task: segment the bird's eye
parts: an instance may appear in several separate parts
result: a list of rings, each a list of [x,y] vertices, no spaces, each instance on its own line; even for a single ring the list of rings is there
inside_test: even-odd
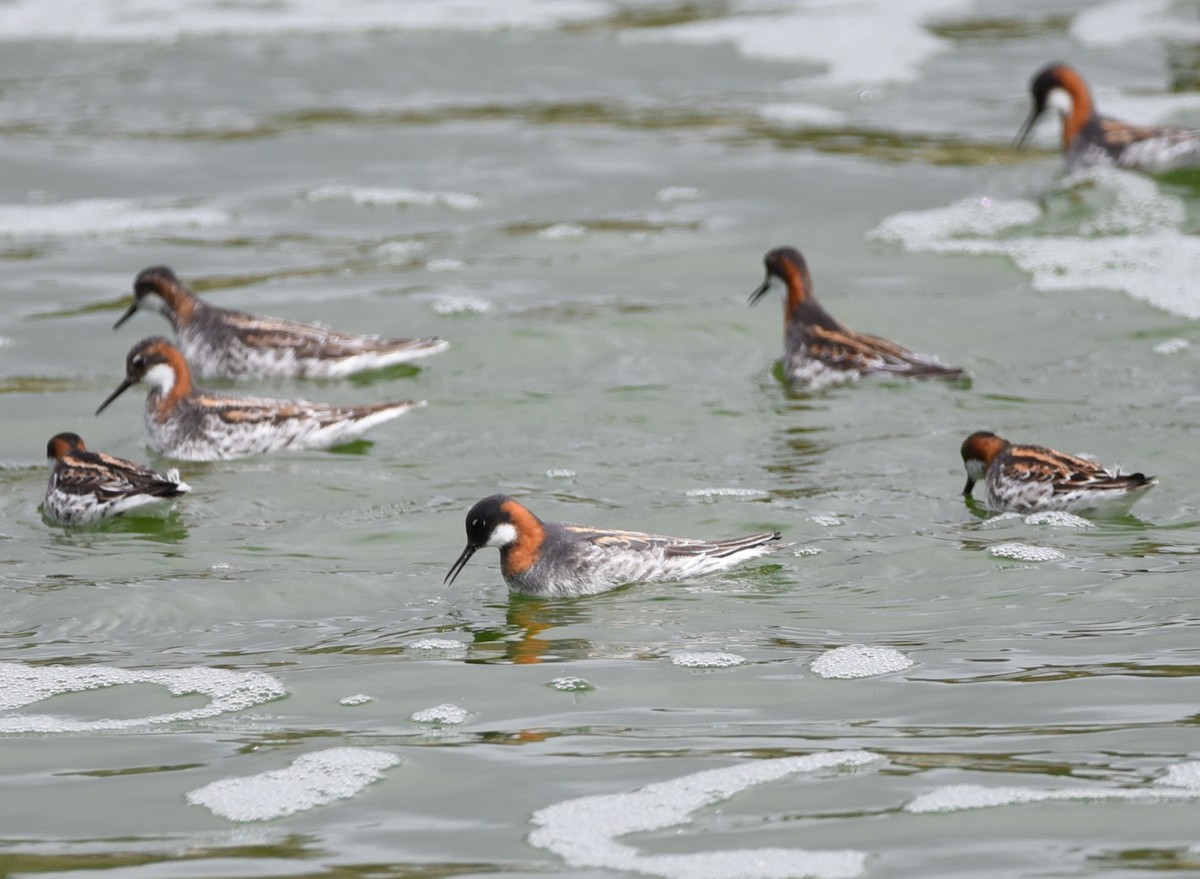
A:
[[[145,360],[143,356],[139,354],[131,359],[131,365],[138,368],[144,366]]]

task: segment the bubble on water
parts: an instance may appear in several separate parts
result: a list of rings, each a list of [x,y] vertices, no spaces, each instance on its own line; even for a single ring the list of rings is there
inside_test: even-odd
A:
[[[246,672],[199,667],[165,670],[127,670],[95,665],[73,666],[28,666],[16,663],[0,663],[0,710],[13,710],[62,694],[100,690],[127,684],[149,684],[165,687],[173,696],[200,695],[209,697],[208,705],[175,712],[130,718],[111,718],[83,721],[49,715],[12,715],[0,718],[0,732],[86,732],[123,729],[199,720],[240,711],[286,696],[286,689],[275,677],[259,672]]]
[[[1049,525],[1053,527],[1080,529],[1094,528],[1095,524],[1087,519],[1066,511],[1045,511],[1027,515],[1024,519],[1026,524],[1035,525]]]
[[[669,828],[683,828],[692,813],[728,799],[749,788],[798,773],[855,768],[880,759],[866,751],[842,751],[748,762],[734,766],[699,772],[627,792],[584,797],[561,802],[536,811],[531,818],[535,828],[528,838],[532,846],[554,852],[572,867],[626,871],[675,879],[788,879],[806,877],[817,879],[848,879],[859,875],[865,867],[865,853],[853,850],[812,851],[799,849],[770,848],[670,854],[645,854],[618,841],[619,837]]]
[[[552,689],[565,692],[579,692],[590,691],[595,689],[594,685],[585,679],[573,676],[565,676],[552,679],[547,685]]]
[[[450,703],[439,705],[417,711],[410,715],[410,719],[414,722],[428,724],[449,725],[460,724],[466,721],[470,715],[469,711]]]
[[[233,821],[256,821],[269,820],[307,810],[353,796],[365,787],[381,778],[385,770],[399,763],[400,759],[392,753],[372,749],[345,747],[319,751],[299,757],[288,767],[251,776],[222,779],[187,793],[188,803],[205,807],[215,814]]]
[[[344,697],[339,700],[339,704],[350,707],[366,704],[373,701],[373,697],[365,694],[356,694],[350,696]]]
[[[448,316],[467,314],[483,314],[489,311],[492,307],[490,302],[478,298],[461,296],[441,296],[434,300],[430,307],[437,315]]]
[[[793,550],[792,555],[798,557],[803,557],[814,556],[824,551],[821,548],[813,546],[800,546]]]
[[[1026,562],[1039,562],[1055,560],[1065,558],[1065,554],[1060,550],[1050,547],[1041,547],[1018,542],[993,545],[988,551],[991,555],[1000,558]]]
[[[742,665],[748,662],[746,658],[736,654],[724,652],[685,652],[672,655],[671,660],[674,665],[682,667],[707,669],[716,668],[726,668]]]
[[[814,673],[824,678],[848,679],[875,676],[904,670],[914,666],[914,661],[898,650],[888,647],[876,647],[859,644],[853,644],[830,650],[822,654],[809,665]]]

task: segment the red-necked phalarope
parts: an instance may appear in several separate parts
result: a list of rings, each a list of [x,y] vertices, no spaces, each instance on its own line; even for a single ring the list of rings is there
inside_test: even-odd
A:
[[[1129,474],[1108,470],[1091,461],[1040,446],[1015,445],[991,432],[982,431],[971,434],[962,444],[961,453],[968,476],[963,492],[965,497],[971,494],[975,481],[986,480],[986,505],[990,510],[1028,513],[1054,510],[1077,512],[1121,512],[1157,483],[1157,479],[1140,473]]]
[[[151,386],[145,403],[145,424],[151,444],[162,454],[183,460],[204,461],[232,459],[283,449],[327,448],[355,439],[372,426],[394,418],[425,402],[409,401],[357,406],[342,406],[225,395],[199,389],[192,384],[188,365],[181,353],[163,337],[151,337],[138,342],[126,356],[126,377],[96,411],[97,415],[133,384],[144,381]]]
[[[47,446],[47,455],[51,470],[43,506],[45,516],[56,523],[64,525],[83,525],[118,516],[133,508],[175,497],[189,491],[190,487],[180,479],[178,470],[173,469],[161,474],[139,464],[101,452],[88,450],[78,434],[63,432],[51,438]]]
[[[793,247],[778,247],[765,254],[766,277],[762,285],[750,295],[750,304],[755,304],[778,279],[785,287],[785,338],[784,369],[790,383],[796,387],[814,390],[827,386],[856,380],[867,373],[914,377],[957,378],[963,376],[963,370],[945,365],[932,356],[915,353],[891,341],[851,330],[832,317],[817,301],[812,292],[812,280],[803,256]]]
[[[764,532],[733,539],[712,542],[542,521],[520,503],[504,495],[495,495],[479,502],[466,514],[467,545],[444,579],[450,584],[475,552],[486,545],[500,548],[502,574],[512,591],[543,597],[565,597],[595,594],[629,583],[681,579],[719,571],[779,548],[766,545],[781,538],[781,532]]]
[[[437,338],[397,339],[344,333],[323,326],[254,315],[206,304],[166,266],[143,269],[134,282],[134,301],[113,327],[119,327],[140,308],[151,308],[162,312],[173,326],[181,350],[196,372],[207,377],[341,377],[360,371],[380,368],[421,358],[445,350],[449,343]]]
[[[1096,112],[1088,86],[1080,74],[1068,65],[1053,63],[1040,70],[1029,83],[1034,106],[1015,139],[1018,145],[1023,143],[1046,108],[1054,108],[1061,114],[1063,151],[1069,171],[1097,165],[1115,165],[1123,168],[1153,172],[1200,166],[1200,131],[1171,127],[1134,125],[1102,116]]]

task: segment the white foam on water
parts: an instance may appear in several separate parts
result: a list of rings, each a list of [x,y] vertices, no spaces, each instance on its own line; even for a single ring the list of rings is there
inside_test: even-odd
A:
[[[875,676],[904,670],[914,666],[914,661],[897,649],[886,647],[877,647],[860,644],[855,644],[832,649],[820,655],[809,665],[812,671],[823,678],[848,679]]]
[[[1161,355],[1169,355],[1181,352],[1189,348],[1191,344],[1188,340],[1179,337],[1166,340],[1154,346],[1152,352]]]
[[[0,733],[52,733],[131,729],[137,727],[199,720],[244,710],[283,697],[287,691],[279,680],[263,673],[199,667],[165,670],[128,670],[95,665],[77,666],[28,666],[16,663],[0,663],[0,710],[13,711],[57,695],[98,690],[128,684],[149,684],[165,687],[173,696],[196,695],[207,696],[210,701],[204,706],[169,713],[129,718],[108,718],[85,721],[50,715],[11,714],[0,718]]]
[[[431,303],[431,309],[437,314],[444,316],[467,314],[483,314],[489,311],[492,307],[490,302],[478,298],[461,296],[440,296]]]
[[[0,236],[16,237],[39,236],[58,236],[65,237],[116,234],[169,227],[206,227],[230,223],[231,217],[226,212],[212,208],[198,207],[155,206],[127,199],[85,199],[51,204],[14,204],[0,205]]]
[[[552,679],[547,685],[552,689],[565,692],[581,692],[590,691],[595,689],[594,685],[585,679],[573,676],[565,676]]]
[[[655,195],[656,200],[665,203],[669,203],[685,201],[693,201],[698,200],[701,194],[699,189],[693,187],[681,186],[670,186],[658,190]]]
[[[1194,16],[1194,8],[1188,4],[1175,4],[1168,0],[1110,0],[1083,9],[1072,20],[1070,32],[1073,37],[1086,45],[1095,46],[1124,46],[1141,39],[1161,39],[1181,43],[1200,40],[1200,24]],[[1176,9],[1188,9],[1192,14],[1188,17],[1170,14]],[[1105,104],[1100,104],[1109,112]]]
[[[425,654],[437,654],[439,658],[446,656],[464,656],[468,651],[468,646],[464,642],[452,639],[430,637],[417,640],[406,646],[407,651]]]
[[[69,0],[10,0],[0,5],[0,39],[7,42],[24,39],[66,38],[82,41],[159,41],[218,35],[252,35],[286,33],[338,33],[438,29],[484,31],[518,28],[542,29],[600,18],[611,13],[609,5],[593,0],[410,0],[401,3],[375,2],[371,0],[281,0],[269,3],[230,3],[214,0],[180,3],[173,0],[91,0],[85,4]]]
[[[341,747],[302,755],[286,768],[251,776],[222,779],[187,793],[186,798],[190,804],[202,806],[219,816],[232,821],[264,821],[297,813],[353,796],[368,785],[380,779],[385,771],[401,762],[398,756],[388,752],[365,748]]]
[[[428,261],[425,267],[427,271],[438,273],[456,272],[461,271],[465,268],[465,264],[462,260],[451,258],[441,258]]]
[[[991,516],[980,523],[980,527],[991,528],[1018,521],[1024,521],[1022,514],[1010,511],[1006,511]]]
[[[1041,547],[1018,542],[1013,542],[990,546],[988,551],[991,556],[1025,562],[1039,562],[1063,559],[1066,555],[1061,551],[1051,547]]]
[[[1006,256],[1031,275],[1032,286],[1043,291],[1061,291],[1092,287],[1118,289],[1174,315],[1200,319],[1200,289],[1193,280],[1200,274],[1200,239],[1181,230],[1187,214],[1181,199],[1162,193],[1151,178],[1114,169],[1093,169],[1065,180],[1063,186],[1094,186],[1113,200],[1082,221],[1075,235],[1041,234],[1033,225],[1043,213],[1032,201],[968,198],[945,207],[894,214],[869,233],[870,238],[897,243],[911,251],[957,254]]]
[[[1045,511],[1025,515],[1024,522],[1031,525],[1048,525],[1052,527],[1078,529],[1087,529],[1096,527],[1094,522],[1067,511]]]
[[[1166,775],[1156,780],[1156,784],[1186,789],[1200,794],[1200,762],[1189,762],[1168,767]]]
[[[971,784],[951,785],[920,795],[904,806],[904,811],[917,814],[940,813],[1054,801],[1153,800],[1186,800],[1200,798],[1200,763],[1192,762],[1169,767],[1165,776],[1156,780],[1152,788],[1130,788],[1107,786],[1044,789],[1017,787],[990,787]]]
[[[306,195],[311,200],[348,200],[360,206],[444,206],[459,210],[471,210],[479,208],[483,200],[473,194],[449,191],[425,191],[402,188],[391,188],[344,186],[328,186],[313,190]]]
[[[736,654],[723,652],[684,652],[672,655],[671,660],[674,665],[689,668],[700,668],[704,669],[733,667],[749,663],[746,658]]]
[[[799,546],[793,550],[792,555],[796,557],[805,557],[818,555],[824,551],[821,548],[813,546]]]
[[[765,104],[758,108],[759,115],[767,122],[787,126],[834,126],[843,124],[846,119],[845,114],[822,106],[806,103]]]
[[[576,471],[565,468],[556,468],[554,469],[550,469],[545,472],[546,477],[554,479],[572,478],[576,476]]]
[[[721,18],[621,33],[621,39],[632,41],[654,41],[693,44],[729,43],[748,58],[772,61],[809,61],[826,67],[821,81],[835,84],[910,81],[917,77],[924,62],[947,48],[948,42],[932,34],[923,23],[972,7],[969,0],[855,0],[853,25],[848,24],[845,4],[832,2],[798,2],[768,6],[756,2],[733,3],[731,12]],[[880,52],[879,46],[888,46],[887,52]]]
[[[546,241],[576,240],[585,236],[587,231],[582,225],[564,222],[552,225],[543,229],[537,233],[537,238]]]
[[[366,704],[374,701],[373,697],[365,694],[357,694],[345,697],[339,699],[339,704],[344,706],[351,707]]]
[[[769,493],[763,489],[731,487],[716,487],[687,490],[686,497],[709,499],[721,497],[748,498],[757,498],[768,497]]]
[[[809,521],[821,526],[830,527],[840,526],[842,522],[838,516],[826,514],[819,514],[809,517]]]
[[[417,711],[410,715],[411,720],[418,723],[439,724],[450,725],[464,723],[470,715],[468,711],[458,706],[448,703],[439,705]]]
[[[854,768],[880,759],[866,751],[843,751],[750,762],[731,767],[709,770],[646,786],[632,792],[585,797],[561,802],[535,812],[531,819],[536,828],[528,838],[532,845],[555,853],[571,866],[629,871],[674,879],[786,879],[797,877],[839,879],[858,876],[864,870],[865,854],[854,850],[820,851],[774,848],[699,852],[690,854],[646,855],[616,840],[623,836],[685,825],[691,813],[730,798],[751,787],[799,773]]]
[[[381,258],[391,262],[404,263],[409,261],[419,254],[425,251],[426,245],[420,241],[412,240],[402,240],[389,242],[382,244],[375,249],[375,253]]]

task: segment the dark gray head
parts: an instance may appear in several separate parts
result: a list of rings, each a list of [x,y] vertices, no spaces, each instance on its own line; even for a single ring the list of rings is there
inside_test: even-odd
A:
[[[513,522],[514,511],[528,512],[515,501],[504,495],[494,495],[477,502],[467,514],[465,521],[467,545],[444,579],[444,584],[450,584],[477,550],[488,545],[502,547],[512,543],[517,537],[516,527]]]

